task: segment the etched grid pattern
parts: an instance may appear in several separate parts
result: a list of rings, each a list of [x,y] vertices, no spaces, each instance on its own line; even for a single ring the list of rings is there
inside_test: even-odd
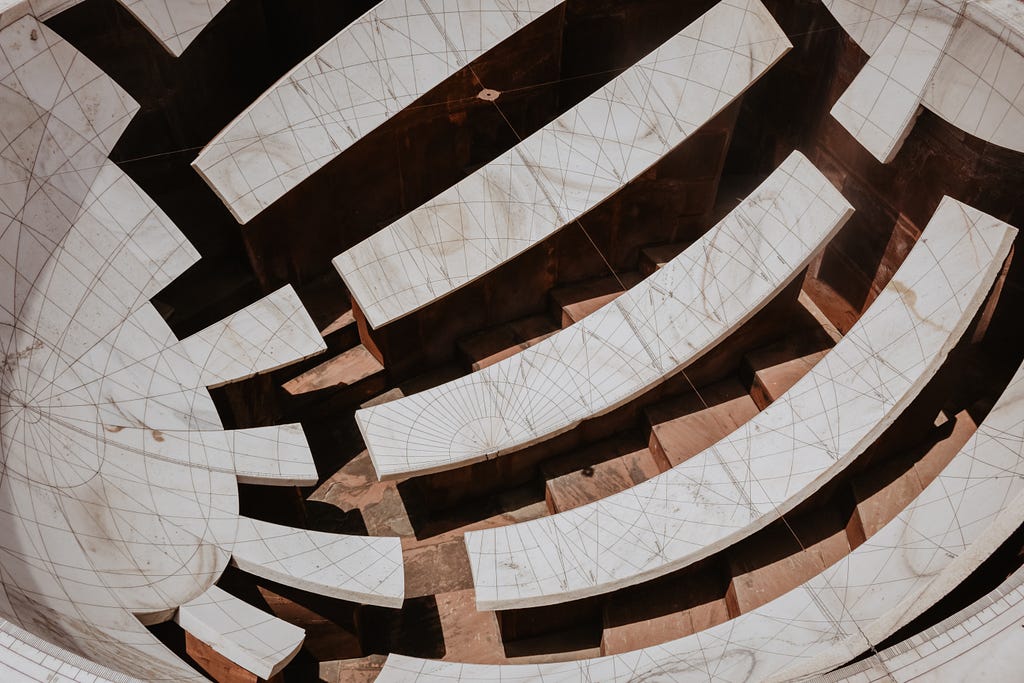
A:
[[[931,85],[925,95],[925,104],[949,122],[976,137],[1019,152],[1024,152],[1024,10],[1019,3],[996,0],[982,0],[967,4],[966,17],[953,37],[936,71]]]
[[[119,0],[164,46],[175,57],[180,56],[188,46],[222,8],[227,4],[229,0]]]
[[[871,154],[884,164],[893,159],[912,128],[918,114],[922,100],[956,27],[959,23],[966,0],[948,3],[941,0],[911,0],[896,20],[875,52],[834,106],[831,113]]]
[[[452,468],[510,452],[568,430],[583,420],[612,409],[680,371],[743,323],[791,281],[841,227],[853,209],[807,159],[795,152],[736,210],[683,253],[627,293],[576,324],[526,350],[482,370],[420,393],[356,412],[356,418],[379,477],[387,478]]]
[[[232,552],[232,562],[241,569],[265,578],[315,593],[360,603],[400,608],[404,600],[404,573],[400,538],[372,538],[305,531],[241,517]]]
[[[737,682],[751,680],[793,680],[805,675],[828,671],[881,641],[930,607],[977,567],[1024,522],[1024,371],[1022,367],[974,436],[915,501],[867,542],[817,577],[760,608],[702,632],[660,645],[613,656],[556,664],[497,666],[451,663],[391,655],[377,681],[381,683],[416,680],[422,683],[500,681],[504,683],[599,681],[613,683],[642,680]]]
[[[837,670],[817,679],[825,683],[871,683],[875,681],[948,680],[1009,680],[1019,672],[1019,659],[1022,648],[1020,625],[1024,620],[1024,570],[1018,570],[992,592],[956,614],[915,636],[852,665]]]
[[[896,275],[852,329],[818,364],[786,393],[736,431],[698,455],[637,486],[594,503],[548,517],[504,527],[467,532],[465,538],[475,582],[478,608],[505,609],[555,603],[606,592],[665,574],[707,556],[777,519],[846,467],[889,426],[931,378],[965,330],[991,286],[1007,254],[1016,229],[946,197]]]
[[[205,593],[180,607],[175,616],[175,621],[184,629],[209,645],[216,651],[263,679],[270,679],[282,669],[297,653],[304,639],[304,630],[256,608],[215,586],[211,586]]]
[[[242,224],[249,220],[375,128],[480,55],[560,3],[560,0],[461,0],[457,3],[444,0],[385,0],[314,52],[275,84],[206,146],[193,165]]]
[[[705,15],[580,104],[447,191],[334,259],[334,264],[371,326],[377,327],[420,308],[475,279],[559,230],[635,178],[735,99],[791,47],[784,34],[759,0],[723,0]]]
[[[209,589],[229,561],[238,526],[237,480],[287,484],[316,481],[316,472],[301,428],[296,425],[224,432],[205,385],[280,366],[324,349],[324,343],[291,288],[285,288],[184,341],[178,341],[148,300],[199,258],[167,216],[106,156],[139,107],[111,79],[35,18],[24,16],[0,31],[0,402],[0,617],[46,641],[58,643],[69,652],[140,678],[172,681],[203,680],[141,625],[169,618],[176,607]],[[393,566],[401,566],[401,549],[390,539],[359,539]]]

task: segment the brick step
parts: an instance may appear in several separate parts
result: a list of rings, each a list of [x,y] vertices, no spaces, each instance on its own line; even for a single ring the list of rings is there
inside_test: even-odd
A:
[[[606,656],[654,646],[704,630],[727,621],[730,617],[725,598],[729,577],[722,570],[705,565],[704,571],[689,572],[684,591],[667,589],[658,581],[611,594],[603,610],[603,629],[601,643],[601,655]]]
[[[751,379],[750,395],[761,411],[786,392],[814,367],[836,343],[825,329],[816,324],[799,330],[783,340],[751,351],[744,356],[743,374]]]
[[[547,315],[539,315],[520,319],[482,331],[458,341],[457,346],[461,355],[471,371],[476,371],[494,364],[525,349],[554,334],[559,328]]]
[[[572,325],[624,293],[623,285],[628,289],[639,283],[643,278],[639,272],[629,271],[620,274],[616,277],[608,276],[554,288],[549,294],[549,307],[552,317],[559,321],[563,328]]]
[[[360,344],[337,355],[283,384],[284,389],[290,396],[299,396],[329,389],[337,389],[351,387],[364,382],[371,383],[375,380],[382,384],[384,377],[384,367],[364,346]]]
[[[549,512],[553,514],[586,504],[606,497],[632,487],[664,471],[665,465],[649,450],[641,434],[625,434],[602,441],[565,456],[553,459],[541,465],[541,472],[546,481],[545,498]]]
[[[669,467],[675,466],[709,447],[750,420],[759,410],[746,388],[738,379],[729,378],[698,390],[699,395],[691,393],[648,407],[645,411],[651,430],[649,441],[649,450]]]

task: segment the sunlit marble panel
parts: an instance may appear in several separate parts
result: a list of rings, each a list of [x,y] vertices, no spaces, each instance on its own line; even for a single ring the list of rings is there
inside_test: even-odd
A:
[[[334,259],[334,264],[370,325],[375,328],[397,319],[458,289],[545,239],[589,210],[646,170],[744,92],[792,47],[760,0],[725,0],[587,99],[453,187]]]

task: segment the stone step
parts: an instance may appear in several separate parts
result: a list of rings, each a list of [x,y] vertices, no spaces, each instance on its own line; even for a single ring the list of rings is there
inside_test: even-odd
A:
[[[856,547],[876,533],[910,504],[937,476],[976,431],[977,426],[968,412],[964,409],[950,421],[943,416],[938,420],[932,435],[917,453],[890,463],[881,463],[851,480],[850,487],[855,503],[855,508],[848,525],[847,532],[852,547]],[[916,460],[913,465],[909,465],[908,460]]]
[[[548,337],[559,329],[548,316],[541,315],[524,318],[485,330],[465,338],[457,342],[457,347],[472,372],[489,366],[517,353]]]
[[[839,510],[817,510],[814,515],[806,514],[786,523],[777,523],[753,536],[727,552],[727,565],[732,576],[726,596],[731,618],[735,618],[767,603],[809,580],[850,553],[850,546]]]
[[[699,453],[729,434],[751,419],[758,412],[758,408],[743,385],[736,378],[731,378],[699,389],[699,396],[692,393],[648,407],[645,411],[651,430],[649,441],[649,450],[670,468]]]
[[[572,325],[624,293],[623,285],[627,289],[634,286],[644,278],[637,272],[629,271],[620,274],[616,277],[610,276],[580,282],[552,289],[549,296],[551,315],[558,320],[563,328]]]
[[[547,480],[545,496],[549,512],[553,514],[586,504],[614,494],[636,485],[660,473],[664,468],[638,435],[624,438],[614,438],[589,447],[576,454],[560,457],[542,465],[541,471]]]
[[[730,618],[724,595],[728,585],[728,578],[724,572],[692,572],[692,579],[685,581],[685,590],[674,590],[657,582],[612,594],[604,607],[601,655],[606,656],[657,645],[701,631],[726,621]]]
[[[756,349],[746,354],[744,358],[744,371],[747,376],[752,376],[750,394],[758,408],[762,410],[787,391],[803,377],[836,343],[824,328],[818,325],[813,325],[802,329],[784,339],[770,345]]]
[[[327,389],[350,387],[373,378],[383,380],[384,367],[364,346],[360,344],[330,359],[290,380],[283,385],[284,390],[291,396],[296,396],[313,393]]]

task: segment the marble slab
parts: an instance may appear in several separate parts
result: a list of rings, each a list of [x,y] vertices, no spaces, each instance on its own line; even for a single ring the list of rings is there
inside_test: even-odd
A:
[[[222,8],[227,4],[229,0],[119,0],[174,57],[180,56],[190,44]]]
[[[924,97],[925,104],[945,120],[976,137],[1017,152],[1024,152],[1024,6],[1016,0],[977,0],[966,5],[964,19],[947,47]]]
[[[21,644],[34,637],[37,650],[91,673],[90,660],[114,672],[113,680],[205,681],[143,626],[171,619],[180,606],[208,593],[227,565],[239,536],[238,482],[296,485],[317,482],[316,468],[301,428],[296,424],[225,432],[206,385],[269,370],[324,348],[323,342],[291,288],[285,288],[181,342],[148,301],[200,257],[154,201],[106,157],[139,107],[118,85],[59,36],[30,15],[11,19],[0,31],[0,508],[0,617]],[[0,651],[0,670],[9,662],[28,670],[14,643]],[[379,567],[364,572],[371,584]]]
[[[204,385],[213,386],[250,377],[260,372],[268,372],[308,358],[326,350],[326,344],[291,285],[287,285],[247,307],[185,339],[181,343],[186,354],[201,368],[201,381]]]
[[[792,47],[760,0],[722,0],[706,14],[565,114],[443,193],[334,259],[334,265],[371,326],[376,328],[408,314],[469,283],[536,244],[576,219],[646,170],[743,93]]]
[[[563,663],[498,666],[424,660],[391,654],[379,678],[378,683],[498,681],[505,683],[670,680],[674,682],[791,681],[825,673],[861,654],[928,609],[966,578],[1024,522],[1024,370],[1022,366],[972,438],[921,495],[874,536],[817,577],[761,607],[722,624],[681,639],[619,655]],[[1019,604],[1019,582],[1007,586],[1008,603]],[[1002,671],[1005,658],[989,662],[992,671]],[[850,676],[851,681],[893,680]],[[845,676],[830,674],[821,680],[845,680]],[[998,631],[996,623],[985,635]]]
[[[186,631],[202,641],[223,656],[262,679],[271,679],[299,652],[305,636],[304,630],[256,608],[213,585],[202,595],[180,607],[174,620]]]
[[[210,470],[234,474],[239,483],[282,486],[312,486],[319,481],[317,470],[302,428],[300,424],[292,424],[233,430],[152,430],[133,428],[107,429],[105,440],[153,459],[162,460]]]
[[[893,278],[845,337],[794,386],[749,422],[708,449],[660,475],[623,492],[582,507],[524,523],[465,533],[479,609],[510,609],[556,603],[604,593],[657,577],[695,562],[764,527],[794,507],[848,466],[888,427],[934,375],[969,324],[992,285],[1016,234],[1015,229],[948,197],[944,198],[922,235]]]
[[[81,2],[83,0],[0,0],[0,30],[25,16],[31,15],[40,21],[44,21],[64,10]]]
[[[481,370],[426,391],[356,412],[356,418],[379,478],[397,478],[458,467],[499,456],[562,433],[582,421],[613,409],[680,371],[736,329],[778,293],[808,264],[853,213],[849,204],[806,158],[794,152],[768,179],[720,223],[664,267],[621,296],[579,322],[517,354]]]
[[[398,537],[365,537],[301,530],[241,517],[232,550],[232,562],[241,569],[255,575],[310,592],[353,602],[400,609],[404,600],[404,573],[401,543]]]
[[[248,221],[361,138],[473,60],[558,4],[558,0],[384,0],[298,64],[225,128],[200,152],[193,165],[241,224]],[[179,0],[150,0],[169,3]]]
[[[892,160],[909,134],[920,111],[921,102],[958,23],[966,0],[911,0],[899,14],[868,62],[832,108],[831,115],[883,164]]]
[[[831,683],[872,683],[879,681],[906,683],[913,681],[1013,681],[1024,669],[1024,631],[1020,628],[1024,620],[1024,570],[1018,570],[992,592],[961,611],[919,634],[856,663],[830,673],[827,679]]]
[[[1024,153],[1024,11],[1017,0],[979,0],[966,3],[952,0],[824,0],[825,5],[850,35],[872,58],[837,103],[832,114],[878,158],[884,162],[892,160],[912,126],[922,104],[950,123],[977,138]]]

